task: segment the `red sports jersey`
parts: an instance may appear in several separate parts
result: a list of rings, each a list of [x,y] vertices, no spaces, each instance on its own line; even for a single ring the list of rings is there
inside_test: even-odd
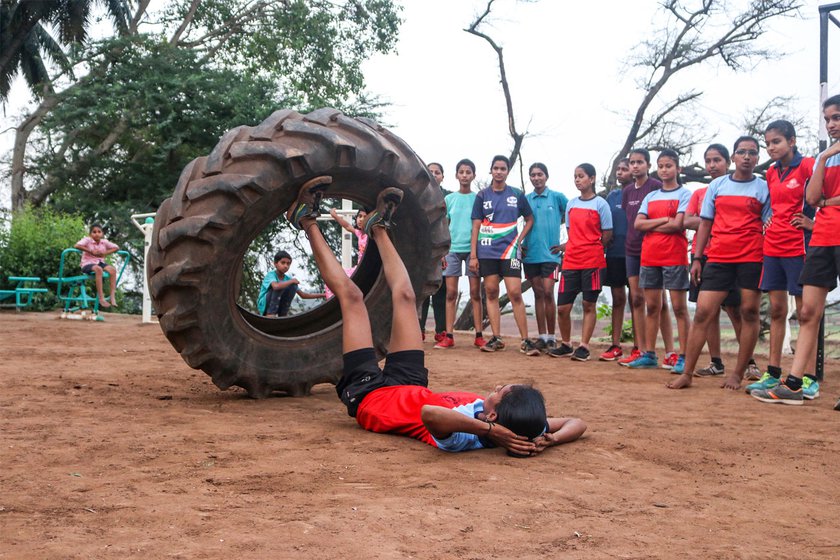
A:
[[[707,254],[709,262],[734,263],[763,261],[763,225],[772,215],[766,181],[755,176],[749,181],[734,180],[730,174],[715,179],[708,187],[701,210],[701,218],[713,221]]]
[[[840,206],[831,206],[818,209],[815,220],[815,224],[809,246],[840,246]],[[823,195],[825,199],[840,196],[840,155],[835,155],[827,160],[823,186]]]
[[[588,200],[582,200],[578,197],[569,202],[566,211],[566,226],[568,230],[568,240],[564,253],[562,265],[562,270],[602,269],[606,267],[606,262],[604,248],[601,242],[602,231],[612,230],[612,215],[608,203],[602,198],[597,196]]]
[[[647,231],[643,239],[641,258],[641,266],[660,267],[688,265],[687,240],[684,230],[673,233],[666,233],[654,231]],[[638,214],[654,219],[666,217],[675,218],[677,214],[686,212],[692,195],[684,186],[671,190],[660,189],[652,192],[645,197],[639,209]]]
[[[805,187],[813,174],[815,159],[808,157],[804,158],[797,153],[788,168],[781,169],[777,163],[769,168],[766,175],[770,196],[773,217],[771,224],[765,231],[763,250],[765,256],[776,257],[793,257],[805,255],[804,231],[791,225],[794,214],[803,212]]]
[[[358,408],[356,418],[359,425],[366,430],[379,433],[392,433],[407,436],[437,447],[437,444],[421,420],[421,409],[426,404],[444,407],[451,409],[478,401],[483,401],[483,397],[472,393],[460,392],[435,393],[424,387],[412,385],[399,385],[380,388],[365,396]]]

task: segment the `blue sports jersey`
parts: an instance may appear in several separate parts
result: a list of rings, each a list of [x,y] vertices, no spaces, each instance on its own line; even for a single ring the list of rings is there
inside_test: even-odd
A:
[[[477,259],[500,259],[507,260],[517,258],[518,218],[532,216],[532,209],[522,192],[506,184],[503,190],[497,192],[490,187],[484,188],[477,194],[472,213],[472,220],[481,220],[477,245]]]
[[[562,193],[545,188],[539,195],[535,190],[526,196],[533,212],[534,222],[531,230],[522,244],[526,247],[524,263],[560,263],[560,255],[551,253],[550,248],[560,244],[560,228],[563,221],[568,200]]]

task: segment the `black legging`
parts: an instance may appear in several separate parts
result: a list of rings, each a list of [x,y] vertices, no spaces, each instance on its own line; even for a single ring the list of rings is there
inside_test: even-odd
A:
[[[443,333],[446,329],[446,285],[445,278],[443,278],[440,289],[421,303],[420,328],[425,331],[425,326],[427,321],[430,302],[433,308],[435,323],[435,333]]]

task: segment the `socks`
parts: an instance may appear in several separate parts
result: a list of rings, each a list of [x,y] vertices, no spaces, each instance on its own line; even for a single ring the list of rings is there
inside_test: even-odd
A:
[[[483,336],[481,331],[477,331],[475,334],[475,338],[483,338]]]
[[[454,340],[454,334],[450,332],[447,332],[446,335],[446,337],[452,340]]]
[[[713,357],[712,356],[711,361],[713,364],[723,369],[724,365],[721,358],[719,357]]]
[[[782,369],[780,367],[776,366],[768,365],[767,369],[767,373],[768,373],[773,377],[776,379],[780,379],[782,373]],[[801,385],[801,380],[800,383]]]
[[[812,374],[808,373],[806,373],[805,372],[804,377],[809,379],[813,382],[817,382],[818,381],[816,376]]]
[[[801,389],[802,385],[802,379],[789,374],[786,379],[785,384],[788,388],[794,391]]]

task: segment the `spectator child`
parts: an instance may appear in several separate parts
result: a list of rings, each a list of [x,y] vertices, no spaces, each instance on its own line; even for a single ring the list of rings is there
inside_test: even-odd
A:
[[[117,305],[115,298],[117,280],[115,267],[105,262],[105,257],[117,251],[120,247],[104,238],[102,227],[97,224],[93,224],[89,230],[89,234],[76,243],[75,248],[82,251],[80,264],[83,274],[95,275],[95,283],[100,307],[106,309]],[[109,273],[110,298],[106,300],[103,287],[103,272]]]
[[[265,276],[262,282],[258,298],[258,310],[260,315],[272,317],[283,317],[288,315],[293,298],[297,295],[303,299],[326,298],[325,293],[309,293],[299,289],[299,280],[287,274],[292,262],[290,254],[281,250],[274,255],[274,269]]]

